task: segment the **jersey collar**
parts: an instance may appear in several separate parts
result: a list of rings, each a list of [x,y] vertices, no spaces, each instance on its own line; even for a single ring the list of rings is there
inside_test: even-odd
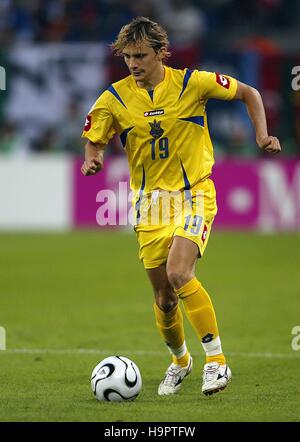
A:
[[[166,66],[164,66],[165,76],[164,74],[164,79],[154,87],[154,91],[156,91],[162,87],[166,86],[169,81],[170,75],[170,68]],[[144,88],[140,88],[137,84],[132,75],[131,76],[131,83],[135,90],[140,91],[145,91],[148,96],[148,91]]]

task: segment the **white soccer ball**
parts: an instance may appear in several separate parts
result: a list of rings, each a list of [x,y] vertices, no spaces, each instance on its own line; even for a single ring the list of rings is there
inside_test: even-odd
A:
[[[91,376],[91,388],[96,397],[100,401],[131,401],[135,399],[141,391],[142,385],[142,379],[139,369],[135,363],[126,357],[120,356],[110,356],[99,363],[94,369]]]

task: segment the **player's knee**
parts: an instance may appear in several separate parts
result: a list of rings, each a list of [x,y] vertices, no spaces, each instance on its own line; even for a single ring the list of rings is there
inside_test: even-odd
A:
[[[167,276],[170,283],[174,289],[178,289],[182,287],[193,278],[193,274],[188,270],[179,268],[171,268],[167,269]]]
[[[173,293],[162,293],[160,292],[156,294],[156,303],[159,308],[166,313],[170,312],[172,310],[177,306],[178,300],[177,296]]]
[[[160,309],[161,310],[165,313],[169,313],[171,311],[176,307],[177,303],[178,302],[172,301],[162,301],[157,304]]]

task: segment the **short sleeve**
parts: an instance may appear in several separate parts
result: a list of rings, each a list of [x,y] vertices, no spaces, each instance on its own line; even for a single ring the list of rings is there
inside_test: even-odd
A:
[[[109,140],[111,139],[115,132],[113,125],[113,117],[111,112],[108,106],[106,98],[106,92],[104,92],[98,99],[93,106],[87,115],[83,131],[81,137],[87,138],[91,141],[95,143],[99,143],[104,145],[108,144]]]
[[[237,80],[234,78],[227,75],[221,74],[214,72],[196,71],[196,75],[198,82],[199,92],[200,98],[205,99],[213,98],[217,99],[226,100],[231,100],[235,97],[237,89]]]

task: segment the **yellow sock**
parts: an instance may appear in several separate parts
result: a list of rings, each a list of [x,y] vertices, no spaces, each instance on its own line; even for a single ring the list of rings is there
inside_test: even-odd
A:
[[[174,355],[172,355],[173,363],[182,367],[186,367],[188,365],[190,357],[190,354],[187,350],[185,354],[183,357],[178,358]]]
[[[222,353],[214,356],[206,356],[206,363],[215,362],[219,363],[220,365],[224,365],[226,364],[226,360],[224,354]]]
[[[202,344],[207,356],[207,362],[220,361],[219,363],[225,364],[225,358],[222,352],[215,312],[210,298],[208,294],[196,277],[195,277],[182,287],[175,291],[182,301],[188,318]]]
[[[185,340],[184,335],[183,320],[182,313],[178,305],[174,309],[167,313],[166,313],[159,308],[155,302],[154,307],[154,311],[156,320],[156,324],[160,334],[168,347],[172,355],[173,361],[176,365],[187,366],[189,359],[189,354],[186,348]]]

